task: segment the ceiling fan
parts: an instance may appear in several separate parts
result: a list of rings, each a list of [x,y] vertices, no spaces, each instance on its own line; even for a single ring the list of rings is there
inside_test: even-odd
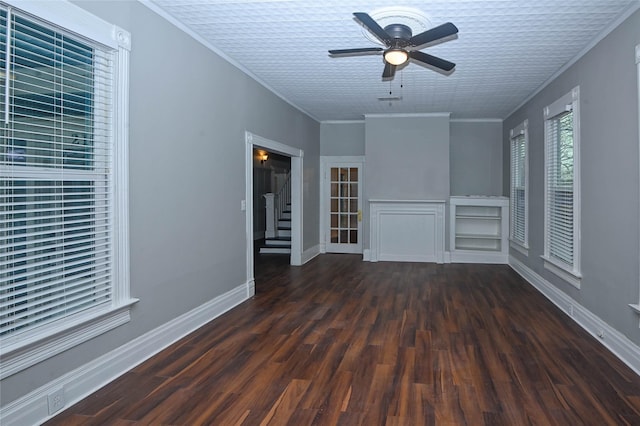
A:
[[[383,28],[372,18],[367,13],[357,12],[353,15],[374,35],[386,45],[386,49],[379,47],[329,50],[329,55],[352,55],[382,52],[385,64],[382,79],[393,79],[397,67],[407,62],[410,58],[415,60],[448,72],[454,68],[455,64],[446,60],[436,57],[414,49],[424,45],[456,34],[459,29],[453,24],[448,22],[413,36],[411,28],[403,24],[391,24]]]

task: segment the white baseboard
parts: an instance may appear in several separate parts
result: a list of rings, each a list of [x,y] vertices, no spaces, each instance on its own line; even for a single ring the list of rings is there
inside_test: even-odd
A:
[[[451,257],[449,252],[444,252],[442,256],[442,262],[440,259],[428,260],[429,262],[444,263],[451,263]],[[413,262],[425,262],[424,258],[413,258],[405,256],[406,257],[399,257],[392,259],[396,261]],[[363,249],[363,261],[368,262],[378,262],[371,260],[371,249]],[[391,260],[391,259],[386,258],[381,260]]]
[[[401,262],[411,262],[444,263],[441,261],[439,261],[437,254],[429,256],[421,255],[414,255],[398,254],[388,253],[390,254],[382,253],[378,253],[378,261]]]
[[[590,311],[518,260],[511,255],[509,264],[514,270],[589,333],[599,342],[626,364],[640,376],[640,348],[629,339]]]
[[[40,424],[53,416],[48,413],[47,395],[62,388],[66,402],[65,409],[78,402],[183,337],[246,300],[251,292],[251,283],[245,283],[180,316],[108,353],[46,384],[24,396],[0,408],[0,418],[3,426]]]
[[[508,254],[484,252],[462,251],[456,250],[450,252],[450,263],[465,263],[488,264],[509,264],[509,258]]]
[[[255,280],[256,279],[252,278],[247,282],[246,287],[246,292],[247,300],[255,295]]]
[[[371,250],[369,249],[364,249],[363,252],[363,261],[371,261]]]
[[[320,254],[320,245],[316,245],[302,252],[302,264],[305,264]]]

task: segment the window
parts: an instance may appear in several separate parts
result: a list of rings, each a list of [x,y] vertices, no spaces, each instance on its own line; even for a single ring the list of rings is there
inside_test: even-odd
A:
[[[128,55],[128,35],[70,4],[58,2],[58,16],[45,6],[32,6],[26,11],[0,3],[0,211],[0,345],[3,357],[1,378],[129,320],[128,308],[132,302],[129,296],[126,209],[126,155],[127,136],[124,125],[125,111],[118,110],[115,100],[127,93],[126,66]],[[81,17],[92,33],[100,30],[107,35],[108,44],[63,28],[64,20]],[[120,43],[112,39],[112,34],[120,34]],[[47,342],[46,354],[39,348]],[[11,357],[20,351],[20,357]]]
[[[580,284],[580,206],[579,133],[579,87],[544,109],[545,123],[545,247],[544,252],[545,266],[578,288]]]
[[[527,255],[528,241],[528,119],[521,124],[510,131],[511,142],[511,180],[510,203],[510,238],[515,248]]]

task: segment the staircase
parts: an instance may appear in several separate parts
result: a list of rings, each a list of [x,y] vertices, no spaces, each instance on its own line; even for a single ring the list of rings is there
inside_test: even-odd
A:
[[[286,210],[282,211],[280,219],[277,221],[276,236],[268,238],[265,238],[264,246],[260,248],[260,253],[283,254],[291,254],[291,218],[290,203],[285,206]]]
[[[273,254],[291,254],[291,192],[290,173],[286,178],[284,183],[276,194],[266,194],[263,196],[267,199],[266,208],[267,228],[264,246],[260,248],[260,253],[264,254],[268,253]]]

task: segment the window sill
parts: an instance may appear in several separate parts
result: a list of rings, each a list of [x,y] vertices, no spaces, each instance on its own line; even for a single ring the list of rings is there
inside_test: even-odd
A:
[[[549,258],[545,256],[541,256],[544,261],[544,267],[576,288],[579,289],[581,288],[581,282],[582,276],[578,273],[574,271],[569,270],[566,266],[562,265],[556,261]]]
[[[510,240],[510,248],[514,249],[515,250],[528,257],[529,253],[529,247],[518,242],[514,240]]]
[[[47,328],[45,333],[40,333],[31,337],[11,342],[4,342],[0,347],[0,380],[10,376],[84,342],[130,321],[130,307],[138,301],[138,299],[130,299],[115,307],[110,307],[99,312],[93,312],[77,318],[73,325],[67,327]]]

